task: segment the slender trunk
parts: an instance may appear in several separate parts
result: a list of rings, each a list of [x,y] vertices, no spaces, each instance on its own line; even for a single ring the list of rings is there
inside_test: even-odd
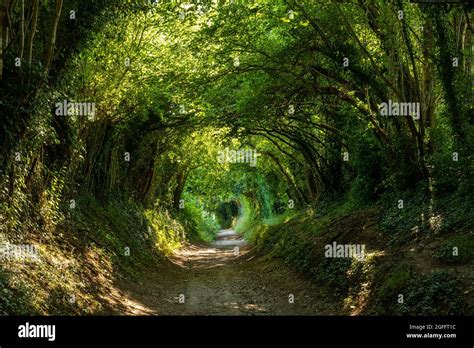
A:
[[[22,0],[21,7],[21,13],[20,32],[20,48],[19,57],[21,61],[23,59],[25,40],[25,9],[24,0]]]
[[[422,53],[424,62],[423,67],[423,81],[422,102],[426,109],[425,114],[424,123],[426,128],[435,128],[436,126],[435,111],[433,91],[433,84],[432,65],[431,57],[433,53],[434,41],[433,28],[431,19],[427,19],[424,24],[423,37],[423,48]],[[432,155],[435,151],[435,145],[432,138],[428,137],[428,153]]]
[[[173,199],[173,205],[175,208],[179,208],[179,201],[187,179],[187,174],[186,170],[180,170],[182,171],[178,171],[176,182],[177,180],[177,185],[174,192]]]
[[[442,85],[450,117],[450,121],[452,130],[455,135],[455,143],[458,148],[463,148],[465,143],[466,137],[463,121],[464,115],[464,106],[459,100],[456,91],[456,74],[452,64],[453,53],[451,52],[449,39],[445,25],[447,21],[445,12],[437,8],[434,18],[434,25],[437,37],[437,41],[439,49],[439,61]]]
[[[55,11],[49,38],[48,43],[46,50],[45,61],[45,66],[46,72],[49,72],[53,58],[56,39],[57,31],[58,26],[62,10],[63,0],[56,0],[55,4]]]
[[[0,5],[0,80],[2,79],[3,67],[3,54],[4,52],[3,47],[6,46],[4,42],[4,37],[6,34],[6,7],[2,5]]]
[[[38,18],[39,6],[39,0],[33,0],[33,10],[31,26],[27,41],[27,58],[30,64],[32,60],[33,47],[34,37],[36,33],[37,22]]]
[[[287,182],[291,187],[291,189],[301,202],[306,202],[306,198],[304,194],[301,190],[296,184],[294,180],[291,175],[287,172],[280,160],[274,155],[270,152],[266,151],[267,152],[263,152],[263,154],[267,155],[277,166],[282,175],[284,176]]]

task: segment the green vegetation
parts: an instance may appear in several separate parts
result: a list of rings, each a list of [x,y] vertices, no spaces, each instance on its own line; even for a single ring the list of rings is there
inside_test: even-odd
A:
[[[436,271],[431,273],[410,281],[406,290],[406,301],[401,307],[399,311],[404,314],[419,315],[440,315],[459,314],[463,313],[463,301],[462,296],[459,291],[457,281],[451,276],[445,272],[440,271]]]
[[[469,234],[464,234],[453,236],[447,239],[438,249],[433,256],[436,258],[442,263],[447,264],[466,264],[474,260],[474,237],[472,233],[467,233]]]
[[[445,314],[471,311],[457,302],[458,291],[467,291],[468,267],[473,263],[474,193],[474,128],[472,98],[472,14],[465,5],[432,6],[404,1],[364,0],[351,2],[306,0],[216,1],[93,1],[65,0],[24,2],[5,0],[0,1],[0,140],[0,236],[5,243],[38,245],[45,259],[36,265],[11,259],[0,266],[0,313],[98,313],[105,307],[99,294],[120,277],[135,277],[155,262],[163,262],[187,242],[212,242],[220,228],[235,228],[261,253],[284,260],[321,284],[352,313]],[[363,262],[324,258],[324,245],[334,242],[367,244],[369,255]],[[429,270],[415,270],[409,275],[394,266],[397,254],[409,255],[407,263],[425,265],[408,251],[414,249]],[[399,308],[390,300],[402,288],[407,302]],[[442,281],[454,286],[450,293],[442,289]],[[58,269],[57,263],[71,264],[67,270]],[[450,267],[460,267],[461,281]],[[439,268],[446,272],[420,277]],[[427,288],[416,289],[416,278]],[[79,297],[68,303],[72,292]]]
[[[67,207],[56,212],[66,224],[57,225],[53,231],[43,230],[40,240],[31,241],[39,248],[39,261],[15,259],[2,263],[0,278],[2,290],[5,295],[0,302],[0,313],[37,314],[88,314],[106,311],[109,305],[102,297],[108,293],[113,283],[124,277],[138,279],[149,265],[162,262],[165,256],[185,242],[185,225],[167,213],[154,210],[144,210],[141,206],[118,197],[112,198],[106,203],[98,201],[90,195],[79,196],[74,209]]]

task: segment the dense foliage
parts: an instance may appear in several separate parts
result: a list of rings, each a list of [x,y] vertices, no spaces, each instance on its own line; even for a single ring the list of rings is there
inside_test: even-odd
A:
[[[0,233],[13,242],[20,242],[38,235],[45,238],[64,228],[82,204],[135,206],[156,234],[155,239],[163,253],[189,239],[211,240],[220,226],[229,227],[235,222],[244,233],[257,223],[314,207],[321,210],[327,202],[339,201],[345,210],[374,205],[386,206],[380,220],[392,243],[407,243],[416,238],[406,230],[419,225],[424,234],[465,232],[472,226],[474,125],[472,97],[472,14],[468,5],[433,5],[397,0],[314,1],[278,0],[240,1],[154,1],[4,0],[0,2],[1,42],[0,85]],[[414,106],[409,115],[383,115],[381,104],[406,103]],[[93,105],[89,112],[58,113],[58,105],[70,103]],[[465,237],[455,237],[434,254],[447,263],[457,263],[448,256],[453,241]],[[413,291],[409,300],[418,300],[419,293]]]

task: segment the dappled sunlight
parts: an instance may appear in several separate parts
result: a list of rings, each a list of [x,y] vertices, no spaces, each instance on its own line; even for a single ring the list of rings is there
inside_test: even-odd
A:
[[[244,258],[250,252],[250,248],[246,248],[247,244],[242,237],[238,235],[231,229],[227,229],[219,231],[216,240],[206,245],[188,245],[181,249],[176,250],[170,258],[171,262],[183,268],[192,269],[204,269],[224,266],[227,262],[236,261],[241,258]]]
[[[472,14],[460,4],[427,7],[414,1],[307,1],[289,0],[235,1],[127,1],[5,0],[0,7],[0,163],[0,246],[7,252],[0,254],[0,314],[128,314],[132,315],[261,314],[471,314],[472,285],[474,198],[472,155],[474,145],[471,98],[471,65]],[[38,246],[39,262],[17,258],[8,250],[22,244]],[[400,306],[392,299],[412,287],[407,306]],[[421,275],[425,276],[426,290],[417,288]]]
[[[353,259],[351,266],[347,271],[347,275],[352,281],[352,286],[349,295],[343,301],[344,306],[350,313],[350,315],[359,315],[365,312],[373,293],[376,268],[380,263],[380,258],[386,257],[386,252],[383,250],[371,250],[370,252],[366,252],[363,260]]]
[[[431,230],[435,232],[439,231],[443,223],[442,214],[436,214],[438,215],[434,215],[429,218],[429,225]]]

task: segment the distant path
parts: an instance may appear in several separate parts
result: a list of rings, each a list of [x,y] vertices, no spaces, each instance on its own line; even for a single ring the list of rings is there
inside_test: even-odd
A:
[[[190,245],[177,252],[168,265],[161,265],[157,268],[151,268],[144,278],[137,282],[117,283],[117,293],[110,296],[116,303],[113,314],[156,315],[320,315],[343,314],[337,306],[322,295],[317,287],[299,274],[277,261],[264,259],[256,255],[245,241],[231,229],[219,231],[216,241],[206,245]],[[291,294],[294,296],[294,303],[290,303]]]

